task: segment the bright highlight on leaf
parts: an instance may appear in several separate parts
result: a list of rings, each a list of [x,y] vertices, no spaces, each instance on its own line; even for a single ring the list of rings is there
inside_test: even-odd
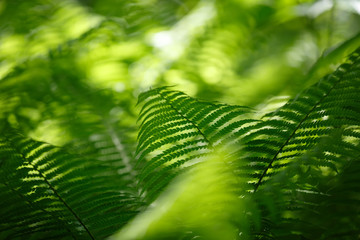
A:
[[[177,177],[157,199],[148,208],[145,212],[139,215],[126,227],[119,233],[113,236],[112,239],[173,239],[194,237],[199,235],[207,239],[235,239],[239,231],[245,235],[249,231],[245,212],[250,210],[249,206],[245,206],[242,198],[238,196],[240,179],[234,174],[232,163],[234,159],[229,158],[228,151],[224,150],[216,150],[206,157],[203,161],[187,172]]]
[[[360,239],[360,34],[359,1],[321,0],[279,0],[275,1],[227,0],[0,0],[0,239],[35,239],[192,240],[285,240],[292,239],[347,240]]]

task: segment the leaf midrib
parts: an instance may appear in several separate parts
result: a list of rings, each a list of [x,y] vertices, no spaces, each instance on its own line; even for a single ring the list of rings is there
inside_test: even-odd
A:
[[[59,200],[70,212],[81,225],[85,230],[92,240],[95,240],[95,238],[85,224],[81,219],[76,213],[67,203],[60,195],[57,191],[51,184],[37,167],[27,160],[22,151],[20,151],[16,145],[16,144],[13,143],[12,140],[7,138],[8,141],[12,143],[13,147],[19,152],[24,161],[24,162],[28,162],[32,167],[32,168],[38,172],[40,176],[48,186],[54,194]]]
[[[269,163],[260,177],[254,188],[254,192],[256,192],[267,172],[271,167],[273,163],[277,158],[277,156],[281,153],[283,149],[289,142],[294,136],[297,131],[303,123],[309,116],[318,106],[320,104],[324,101],[324,100],[331,92],[336,86],[339,82],[341,82],[343,76],[341,76],[322,98],[315,104],[305,116],[298,124],[291,134],[287,139],[281,146]]]
[[[211,142],[207,139],[205,135],[196,124],[187,117],[176,108],[173,105],[163,94],[160,90],[159,93],[159,95],[164,99],[169,106],[183,118],[185,119],[194,126],[199,133],[209,145],[210,149],[211,148],[213,147]]]

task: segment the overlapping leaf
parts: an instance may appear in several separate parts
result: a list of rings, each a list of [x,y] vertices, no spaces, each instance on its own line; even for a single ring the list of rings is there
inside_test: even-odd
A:
[[[264,116],[264,121],[256,125],[253,131],[243,139],[246,146],[246,152],[252,156],[247,158],[253,178],[254,189],[257,190],[260,185],[267,181],[269,177],[279,171],[290,162],[297,157],[302,155],[312,148],[324,137],[329,135],[332,130],[339,128],[345,128],[344,133],[340,136],[343,140],[340,144],[340,148],[329,149],[320,161],[316,163],[320,166],[328,167],[335,170],[337,166],[337,162],[342,150],[354,148],[353,143],[359,140],[359,135],[357,130],[360,125],[360,102],[359,98],[360,86],[360,81],[359,68],[360,62],[359,49],[349,57],[348,61],[340,66],[334,73],[323,78],[316,84],[297,96],[294,100],[289,101],[286,105],[271,113]],[[352,137],[352,141],[348,140]]]
[[[340,214],[343,205],[347,202],[354,212],[358,211],[356,205],[356,187],[353,191],[342,184],[348,178],[343,175],[349,171],[348,164],[356,164],[360,151],[359,145],[360,139],[360,102],[359,98],[360,86],[360,50],[356,50],[334,73],[323,78],[315,85],[307,89],[285,105],[273,112],[266,114],[261,121],[248,120],[238,111],[239,107],[199,102],[181,93],[164,88],[150,90],[139,97],[139,102],[145,102],[139,117],[141,122],[137,155],[139,164],[143,166],[140,178],[146,191],[152,194],[170,181],[171,168],[177,170],[184,162],[199,158],[202,153],[196,147],[188,149],[186,144],[199,144],[192,139],[203,143],[204,152],[210,152],[214,146],[229,139],[235,140],[236,152],[230,154],[237,159],[230,164],[243,183],[250,186],[237,193],[240,196],[256,200],[262,213],[262,231],[254,233],[254,237],[261,239],[285,239],[301,237],[310,238],[333,238],[340,236],[349,239],[359,234],[352,224],[341,226],[345,233],[339,228],[324,234],[328,224],[322,224],[325,215],[329,218],[335,215],[325,214],[327,205],[339,209],[337,214],[346,222],[353,221],[357,222],[358,214]],[[349,192],[344,193],[349,196],[342,202],[339,198],[339,192],[343,186]],[[352,172],[348,179],[355,179]],[[244,193],[255,192],[254,196]],[[186,155],[194,151],[187,159]]]
[[[138,201],[125,189],[121,189],[114,181],[114,175],[108,175],[108,170],[93,160],[70,155],[57,148],[50,145],[25,138],[13,132],[7,132],[1,138],[0,146],[1,166],[0,198],[2,199],[0,210],[0,237],[4,239],[50,239],[55,238],[60,239],[94,239],[103,238],[109,235],[127,222],[129,218],[136,214],[136,205]]]
[[[250,110],[243,107],[203,102],[194,99],[181,92],[169,90],[168,88],[159,88],[146,92],[139,96],[139,103],[144,103],[139,118],[141,122],[138,138],[137,157],[138,162],[141,169],[140,180],[144,191],[149,191],[149,195],[151,196],[163,188],[176,173],[185,167],[195,163],[215,146],[221,144],[226,139],[233,138],[237,135],[241,135],[244,131],[244,126],[250,126],[256,121],[247,119],[244,117]]]

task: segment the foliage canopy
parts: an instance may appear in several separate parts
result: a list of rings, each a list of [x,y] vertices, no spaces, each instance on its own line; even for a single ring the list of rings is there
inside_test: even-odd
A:
[[[0,239],[282,239],[360,239],[360,211],[360,52],[359,17],[358,1],[289,1],[185,0],[179,1],[157,0],[36,0],[32,1],[4,0],[0,5],[0,108]]]

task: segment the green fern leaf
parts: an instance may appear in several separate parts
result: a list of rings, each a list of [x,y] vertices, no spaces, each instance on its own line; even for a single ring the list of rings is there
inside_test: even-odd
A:
[[[97,161],[81,158],[65,153],[60,149],[47,144],[31,140],[13,132],[6,131],[0,142],[0,150],[1,160],[0,165],[1,177],[0,186],[1,190],[0,197],[3,201],[1,203],[0,234],[1,238],[21,239],[25,238],[42,239],[66,238],[81,239],[94,239],[103,238],[109,235],[120,227],[136,214],[136,206],[138,201],[125,189],[120,189],[114,182],[113,176],[106,174],[106,167],[99,165]]]
[[[314,147],[319,142],[321,138],[328,135],[334,129],[342,127],[346,128],[347,134],[340,137],[344,138],[349,134],[353,136],[357,134],[352,129],[360,126],[360,102],[358,96],[360,89],[359,64],[360,64],[359,49],[350,56],[348,61],[340,66],[334,73],[321,79],[318,83],[306,90],[284,106],[275,111],[264,116],[264,121],[257,124],[253,131],[248,135],[243,138],[243,144],[246,145],[246,151],[252,156],[248,160],[249,164],[258,167],[253,169],[256,177],[252,179],[255,191],[272,175],[277,172],[281,171],[282,167],[278,166],[285,166],[295,157],[303,154]],[[336,162],[332,156],[341,153],[330,150],[327,157],[321,164],[336,168]],[[351,148],[352,143],[344,141],[341,143]]]
[[[241,127],[253,124],[256,120],[244,120],[246,114],[250,112],[249,108],[204,102],[199,101],[187,96],[181,92],[170,90],[166,87],[151,90],[140,95],[138,103],[144,103],[139,116],[140,128],[138,136],[138,144],[136,152],[139,168],[141,168],[140,179],[140,183],[144,193],[147,190],[149,199],[153,199],[164,186],[185,167],[189,166],[201,160],[204,155],[212,151],[213,147],[218,145],[225,141],[225,139],[233,138],[241,131]]]
[[[350,148],[343,145],[341,136],[345,133],[343,129],[336,129],[327,136],[322,138],[314,148],[295,160],[285,169],[280,173],[273,177],[263,188],[259,188],[255,195],[257,202],[263,203],[267,201],[267,206],[262,203],[264,209],[269,207],[271,201],[274,214],[271,217],[265,210],[263,217],[269,219],[273,222],[271,229],[268,233],[278,239],[293,239],[297,238],[314,239],[356,239],[360,233],[358,229],[359,217],[359,203],[358,198],[359,194],[358,187],[355,186],[359,179],[358,174],[355,173],[358,169],[360,150],[359,143]],[[338,152],[337,158],[333,158],[337,163],[335,170],[325,164],[331,152]],[[332,224],[337,221],[336,225]]]
[[[256,200],[259,209],[252,208],[252,214],[260,210],[262,217],[262,231],[253,234],[260,239],[291,239],[300,237],[310,239],[327,239],[341,233],[340,229],[324,234],[325,229],[330,226],[323,225],[319,229],[314,229],[324,220],[321,215],[326,205],[338,205],[331,200],[338,197],[338,193],[330,194],[331,190],[346,169],[348,162],[354,162],[360,154],[360,130],[360,102],[358,98],[360,83],[359,70],[360,60],[359,49],[332,74],[325,77],[282,107],[273,112],[265,114],[261,121],[248,119],[246,114],[239,111],[239,107],[199,102],[181,93],[164,88],[151,90],[139,96],[139,102],[145,102],[140,115],[140,132],[138,137],[139,143],[137,150],[138,164],[143,168],[139,178],[143,188],[150,196],[155,195],[173,178],[186,162],[211,153],[214,146],[231,139],[231,144],[236,146],[235,152],[228,153],[224,158],[235,157],[236,161],[232,161],[234,170],[241,181],[240,185],[249,185],[237,193],[249,201]],[[351,224],[349,228],[344,227],[345,235],[354,236],[358,233]],[[349,221],[346,214],[339,214]],[[356,211],[357,207],[353,203],[351,207]],[[331,176],[335,177],[333,181],[328,181]],[[196,148],[201,143],[202,149]],[[355,218],[359,215],[355,214],[351,218]],[[318,185],[320,180],[323,186]]]

